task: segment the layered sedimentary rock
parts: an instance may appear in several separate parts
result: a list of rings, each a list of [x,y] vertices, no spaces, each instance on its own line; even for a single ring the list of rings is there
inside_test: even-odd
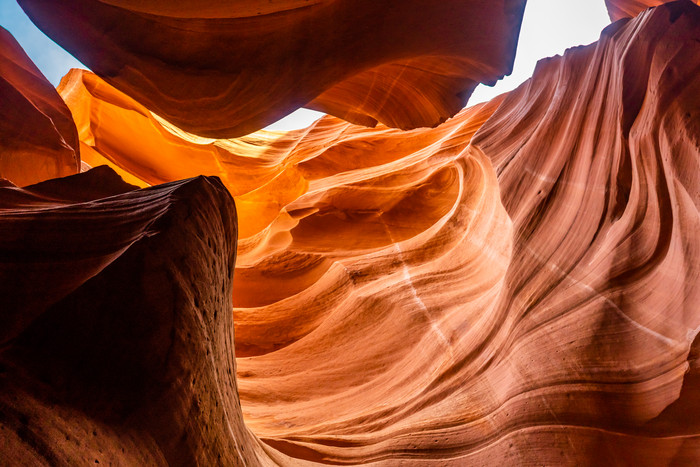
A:
[[[436,129],[401,132],[386,128],[362,129],[328,116],[307,129],[288,133],[261,132],[235,141],[204,140],[177,130],[90,74],[74,72],[61,88],[76,117],[82,140],[98,156],[149,184],[191,175],[197,169],[220,176],[243,210],[252,203],[243,221],[233,292],[239,391],[244,421],[270,451],[317,463],[395,465],[400,462],[463,465],[541,464],[688,465],[700,458],[698,331],[700,327],[700,246],[697,241],[700,170],[699,8],[688,1],[667,4],[607,28],[598,43],[540,62],[533,78],[505,97],[465,111]],[[143,150],[131,140],[162,151]]]
[[[0,26],[0,177],[11,180],[18,185],[27,185],[53,178],[78,173],[80,165],[78,138],[71,114],[56,91],[31,61],[8,31]]]
[[[700,320],[700,245],[699,240],[700,88],[697,76],[700,59],[700,9],[687,0],[648,10],[632,21],[615,23],[605,31],[597,45],[570,50],[562,59],[541,62],[531,81],[512,93],[472,140],[491,158],[498,176],[502,201],[514,225],[514,249],[503,286],[510,291],[499,309],[505,323],[492,345],[500,340],[508,357],[503,363],[513,381],[532,381],[525,385],[514,383],[511,392],[519,395],[503,404],[518,409],[519,417],[509,411],[510,422],[531,440],[543,440],[546,451],[538,454],[545,464],[555,464],[557,445],[564,459],[573,464],[692,465],[700,458],[700,427],[697,423],[698,355]]]
[[[186,134],[88,72],[72,72],[60,88],[76,118],[82,145],[92,164],[107,162],[141,185],[166,183],[143,191],[122,183],[105,168],[21,190],[8,185],[0,198],[0,285],[10,291],[11,312],[5,312],[0,377],[1,431],[14,458],[69,464],[92,459],[128,463],[338,465],[694,465],[700,457],[700,241],[700,80],[700,9],[688,0],[667,4],[607,27],[598,43],[540,62],[532,79],[507,95],[463,111],[436,129],[402,132],[382,126],[370,130],[327,116],[307,129],[287,133],[261,132],[236,140],[212,140]],[[233,205],[224,188],[231,192],[239,209],[237,247]],[[172,181],[199,173],[219,176],[224,183],[209,178]],[[46,294],[29,294],[34,283],[48,283]]]
[[[62,81],[59,89],[77,121],[85,161],[92,165],[109,164],[129,181],[141,186],[157,184],[195,176],[201,174],[218,176],[236,199],[239,219],[239,235],[247,249],[254,249],[262,244],[282,242],[281,230],[288,231],[297,223],[289,214],[288,205],[307,192],[328,189],[328,178],[345,171],[354,171],[358,182],[371,167],[381,167],[374,178],[400,170],[406,156],[418,151],[424,159],[442,144],[463,149],[468,143],[471,136],[497,106],[499,98],[487,105],[467,110],[430,133],[419,130],[404,132],[384,127],[368,129],[353,125],[333,117],[325,117],[309,128],[288,133],[263,131],[235,140],[212,140],[188,134],[159,119],[137,102],[110,86],[94,74],[80,70],[72,70]],[[349,174],[346,179],[353,182]]]
[[[344,252],[318,280],[294,296],[235,312],[244,339],[247,322],[257,324],[259,336],[281,333],[274,341],[283,342],[286,328],[268,317],[284,317],[291,323],[308,322],[309,333],[280,349],[258,349],[239,361],[239,385],[246,421],[259,437],[283,451],[329,463],[419,462],[460,465],[506,465],[536,463],[547,465],[690,465],[700,458],[700,428],[697,423],[698,365],[697,333],[700,328],[700,247],[698,240],[700,105],[697,73],[700,56],[700,12],[687,1],[666,6],[606,30],[597,45],[570,50],[565,57],[542,62],[531,81],[509,95],[456,160],[432,171],[443,178],[446,169],[456,174],[438,182],[440,189],[430,210],[417,213],[419,195],[391,221],[382,218],[372,201],[393,192],[373,181],[303,197],[294,204],[313,213],[290,233],[318,232],[313,242],[293,244],[285,251],[298,255],[270,257],[255,266],[266,281],[280,269],[290,271],[308,254],[307,265],[318,257]],[[507,218],[495,201],[498,187]],[[417,228],[419,221],[429,220],[428,212],[441,216]],[[497,186],[485,157],[494,164]],[[337,180],[352,179],[349,174],[338,173]]]
[[[244,135],[268,125],[301,106],[318,109],[356,123],[372,126],[378,122],[404,129],[435,126],[460,111],[478,82],[492,83],[511,71],[525,0],[443,0],[411,0],[389,5],[371,0],[347,0],[223,2],[179,2],[115,0],[73,0],[58,2],[43,0],[21,0],[21,6],[41,29],[110,83],[167,120],[184,129],[203,136],[227,137]]]
[[[641,12],[646,9],[660,5],[668,2],[670,0],[604,0],[608,9],[609,15],[612,21],[616,21],[623,18],[632,18],[636,16]],[[696,3],[699,3],[698,0],[692,0]]]

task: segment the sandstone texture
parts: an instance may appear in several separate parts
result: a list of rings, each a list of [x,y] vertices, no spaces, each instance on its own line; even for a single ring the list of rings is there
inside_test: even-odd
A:
[[[260,131],[229,140],[193,134],[169,121],[148,103],[88,71],[72,70],[58,88],[75,120],[83,158],[96,169],[20,189],[6,181],[0,191],[0,288],[6,308],[0,315],[0,449],[12,463],[74,464],[97,461],[123,465],[289,465],[462,466],[543,465],[686,466],[700,463],[700,79],[700,7],[688,0],[660,5],[609,25],[595,43],[540,62],[530,80],[489,102],[466,108],[437,127],[403,131],[380,123],[371,129],[328,115],[305,129],[288,132]],[[100,3],[144,16],[190,20],[196,3],[110,1]],[[282,3],[234,2],[244,14],[279,15]],[[226,2],[215,2],[200,11],[202,19],[219,16]]]
[[[4,465],[68,465],[101,463],[115,465],[262,465],[268,457],[243,423],[236,389],[231,308],[232,275],[236,249],[236,217],[231,197],[217,179],[201,177],[140,190],[123,182],[112,170],[103,166],[78,175],[50,181],[20,189],[6,182],[0,190],[0,279],[3,301],[0,366],[0,422]]]
[[[80,168],[79,146],[77,132],[70,112],[56,91],[31,61],[8,31],[0,26],[0,177],[10,180],[19,186],[32,184],[49,179],[78,173]]]
[[[407,0],[389,3],[372,0],[297,0],[234,2],[99,0],[22,0],[18,2],[41,29],[107,81],[176,126],[202,136],[221,137],[241,136],[266,126],[298,108],[307,107],[327,112],[352,122],[372,126],[378,122],[401,129],[436,126],[462,109],[478,82],[492,83],[511,71],[525,0]]]

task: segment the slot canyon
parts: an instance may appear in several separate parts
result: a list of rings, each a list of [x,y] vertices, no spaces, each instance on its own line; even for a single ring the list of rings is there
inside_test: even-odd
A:
[[[91,69],[72,69],[54,88],[9,32],[0,27],[0,465],[405,466],[700,466],[700,5],[692,0],[603,0],[612,21],[594,42],[539,61],[530,80],[484,103],[467,103],[478,84],[492,85],[512,72],[526,0],[212,0],[17,0],[37,27]],[[264,127],[301,107],[327,114],[304,129],[273,131]]]

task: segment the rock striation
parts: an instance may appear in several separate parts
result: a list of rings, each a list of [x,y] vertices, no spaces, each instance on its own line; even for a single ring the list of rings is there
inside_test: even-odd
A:
[[[34,457],[51,465],[93,460],[140,464],[309,465],[694,465],[700,458],[700,245],[697,232],[700,228],[700,7],[685,0],[665,4],[605,28],[598,42],[540,62],[532,78],[509,94],[464,110],[437,128],[402,131],[386,127],[364,128],[328,115],[303,131],[255,133],[238,139],[214,140],[184,132],[90,72],[72,71],[59,88],[75,118],[83,150],[92,165],[105,162],[147,189],[124,184],[107,167],[22,189],[8,185],[0,199],[0,287],[7,287],[14,307],[2,315],[5,333],[0,353],[0,435],[17,461]],[[172,16],[186,15],[189,3],[169,7]],[[35,283],[49,283],[45,295],[30,294]]]
[[[261,131],[238,139],[224,140],[207,139],[186,133],[162,120],[138,103],[88,71],[72,70],[62,81],[59,90],[72,112],[78,126],[85,161],[92,165],[108,164],[129,181],[140,186],[153,185],[195,176],[199,174],[218,176],[236,199],[241,243],[247,249],[255,249],[280,237],[280,229],[287,231],[295,224],[287,209],[288,205],[310,191],[329,189],[327,179],[339,173],[352,170],[357,177],[375,167],[381,167],[379,176],[400,169],[403,158],[420,149],[423,158],[430,157],[430,147],[446,144],[464,149],[473,134],[496,107],[500,100],[464,111],[438,128],[428,132],[419,130],[404,132],[382,126],[372,129],[359,127],[330,116],[323,118],[308,129],[284,133]],[[346,179],[352,182],[352,176],[348,173]]]
[[[512,92],[471,141],[489,155],[498,176],[502,202],[513,223],[513,255],[503,285],[509,293],[501,308],[506,326],[499,329],[505,346],[514,352],[507,361],[512,379],[532,380],[522,405],[523,425],[539,422],[527,430],[530,444],[541,439],[548,450],[537,453],[541,463],[556,464],[558,442],[566,464],[651,465],[693,465],[700,457],[700,432],[696,423],[687,421],[697,416],[698,371],[700,268],[698,168],[700,163],[700,91],[697,74],[700,57],[700,9],[688,0],[648,9],[633,20],[616,22],[604,31],[597,45],[569,50],[563,58],[541,61],[531,81]],[[511,394],[523,394],[523,386],[516,383]]]
[[[90,73],[73,72],[60,87],[75,116],[84,143],[145,183],[161,183],[201,171],[220,176],[244,212],[248,200],[256,204],[242,220],[233,296],[239,391],[244,422],[266,446],[297,459],[329,464],[424,464],[480,465],[540,463],[547,465],[611,464],[660,465],[689,464],[700,457],[700,427],[694,422],[698,390],[697,353],[700,248],[697,241],[700,90],[696,80],[699,9],[689,1],[670,3],[608,27],[597,43],[539,63],[533,78],[508,95],[464,111],[436,129],[403,132],[383,127],[364,129],[328,116],[305,130],[287,133],[262,132],[236,140],[207,140],[178,131]]]
[[[78,173],[80,169],[79,146],[77,132],[70,112],[56,91],[31,61],[8,31],[0,26],[0,177],[10,180],[19,186],[32,184],[49,179]]]
[[[458,0],[410,0],[391,5],[371,0],[262,1],[202,2],[190,0],[182,2],[115,0],[69,0],[58,2],[43,0],[20,0],[20,4],[40,28],[108,82],[178,127],[202,136],[223,138],[244,135],[260,129],[302,106],[327,112],[352,122],[372,126],[378,122],[401,129],[436,126],[462,109],[476,84],[492,83],[511,72],[525,0],[470,1]]]

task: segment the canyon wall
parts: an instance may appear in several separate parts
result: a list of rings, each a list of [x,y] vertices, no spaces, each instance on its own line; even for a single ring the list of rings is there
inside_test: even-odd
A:
[[[666,0],[605,0],[609,15],[612,21],[616,21],[623,18],[631,18],[636,16],[644,10],[650,8],[669,2]],[[692,0],[697,4],[698,0]]]
[[[608,26],[597,42],[539,62],[531,80],[490,102],[465,109],[436,128],[402,131],[380,124],[370,129],[327,115],[306,129],[287,132],[260,131],[235,139],[213,139],[187,132],[91,72],[73,70],[58,87],[74,118],[84,161],[97,167],[85,173],[20,189],[6,182],[0,194],[0,279],[7,302],[0,366],[0,423],[10,459],[66,464],[92,459],[117,463],[259,465],[692,465],[700,459],[700,309],[700,170],[700,7],[687,0],[668,3]],[[188,17],[193,4],[114,2],[148,16],[164,8],[172,18]]]

